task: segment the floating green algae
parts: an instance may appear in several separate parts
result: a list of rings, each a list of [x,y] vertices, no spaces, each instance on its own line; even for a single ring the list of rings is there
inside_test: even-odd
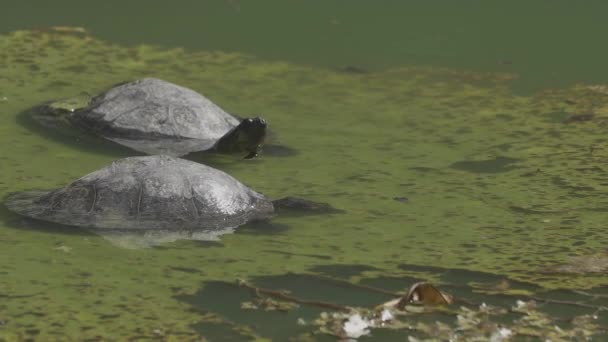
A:
[[[577,256],[605,254],[607,196],[605,131],[608,115],[608,87],[600,85],[578,85],[569,89],[546,90],[531,97],[515,96],[509,88],[514,75],[413,66],[372,73],[335,71],[277,62],[267,62],[236,53],[166,50],[151,46],[124,47],[101,41],[82,31],[64,28],[44,31],[19,31],[0,37],[0,187],[0,196],[23,189],[46,189],[60,186],[131,152],[111,146],[95,146],[77,137],[22,124],[19,114],[42,102],[85,93],[94,94],[118,82],[149,76],[162,78],[200,91],[227,110],[240,115],[257,114],[266,118],[282,143],[300,152],[288,158],[265,157],[249,162],[218,156],[206,156],[205,161],[226,171],[253,188],[275,198],[290,194],[327,202],[348,212],[342,215],[274,219],[275,224],[290,227],[256,234],[249,229],[222,237],[222,243],[179,242],[144,250],[124,250],[84,231],[29,223],[0,208],[0,337],[9,340],[35,337],[42,340],[156,338],[172,340],[198,339],[201,332],[192,327],[204,318],[172,296],[195,293],[205,281],[233,281],[238,278],[299,272],[327,264],[362,264],[374,269],[368,276],[411,274],[398,266],[402,263],[497,273],[550,288],[584,288],[608,284],[601,274],[576,275],[551,270]],[[566,120],[572,116],[593,113],[591,120]]]

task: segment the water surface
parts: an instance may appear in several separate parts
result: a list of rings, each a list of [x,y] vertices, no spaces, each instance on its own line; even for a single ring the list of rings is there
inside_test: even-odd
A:
[[[146,249],[126,249],[88,231],[31,222],[0,208],[0,337],[9,340],[36,338],[42,340],[154,338],[180,340],[208,337],[212,341],[228,336],[233,339],[301,337],[317,328],[295,324],[298,316],[310,320],[319,313],[306,306],[289,313],[279,332],[271,326],[283,314],[241,310],[240,303],[251,299],[248,291],[236,291],[228,285],[245,278],[260,286],[297,289],[301,281],[310,284],[297,294],[354,306],[371,306],[388,298],[359,291],[342,294],[316,277],[323,276],[400,292],[419,279],[437,282],[449,291],[477,303],[488,302],[507,307],[532,294],[558,298],[573,296],[572,289],[590,291],[571,300],[593,303],[593,294],[605,295],[607,180],[605,169],[605,128],[608,109],[608,81],[602,64],[607,50],[597,42],[606,24],[598,18],[603,2],[575,8],[566,2],[538,2],[532,8],[516,3],[500,8],[469,1],[459,6],[415,3],[371,7],[361,2],[288,3],[211,2],[170,7],[103,2],[86,9],[62,0],[49,7],[12,3],[4,13],[0,42],[0,195],[27,189],[47,189],[60,186],[133,152],[108,144],[94,144],[75,133],[44,130],[27,121],[27,109],[42,102],[85,92],[93,94],[121,81],[153,75],[200,91],[231,113],[263,115],[270,123],[278,143],[297,150],[295,156],[265,156],[252,162],[224,156],[202,156],[202,161],[224,170],[272,199],[290,194],[326,202],[347,212],[339,215],[275,218],[272,226],[245,227],[214,242],[180,241]],[[499,290],[508,300],[489,295],[481,298],[457,287],[499,283],[507,278],[511,288]],[[551,318],[603,312],[596,307],[566,305],[550,308]],[[30,30],[53,25],[80,25],[93,33],[64,29]],[[374,338],[390,340],[396,336],[378,331]],[[453,324],[456,316],[432,316]]]

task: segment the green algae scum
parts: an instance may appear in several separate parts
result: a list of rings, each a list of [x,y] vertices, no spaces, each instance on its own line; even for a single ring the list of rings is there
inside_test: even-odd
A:
[[[52,29],[24,30],[0,35],[0,194],[3,198],[15,191],[57,188],[133,152],[64,127],[41,127],[30,119],[28,109],[47,101],[100,92],[119,82],[153,76],[197,90],[231,113],[254,113],[267,119],[278,143],[297,150],[284,158],[270,154],[247,162],[229,155],[199,155],[197,160],[220,169],[273,199],[289,194],[329,203],[345,212],[341,214],[299,217],[277,216],[272,223],[239,227],[236,232],[206,241],[181,240],[150,248],[125,248],[105,238],[80,229],[27,220],[0,208],[0,341],[132,340],[209,341],[267,340],[322,341],[344,337],[341,327],[349,318],[336,313],[338,306],[353,308],[362,315],[419,281],[431,281],[459,301],[439,309],[417,307],[377,328],[361,340],[425,340],[508,338],[573,340],[605,335],[608,328],[608,266],[606,217],[608,185],[606,131],[608,120],[608,85],[583,83],[521,95],[511,90],[518,75],[413,65],[371,72],[350,68],[334,69],[268,60],[238,53],[163,48],[149,45],[125,46],[111,44],[80,29],[61,27]],[[307,301],[265,297],[251,288],[273,289]]]

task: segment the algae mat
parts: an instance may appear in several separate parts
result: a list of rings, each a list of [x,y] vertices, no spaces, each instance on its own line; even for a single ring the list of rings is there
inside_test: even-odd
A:
[[[260,231],[246,228],[215,243],[180,241],[152,249],[121,249],[100,237],[73,229],[29,223],[3,209],[0,218],[0,337],[9,340],[37,337],[41,340],[155,338],[181,340],[199,338],[192,326],[205,318],[173,296],[195,294],[205,281],[233,281],[238,278],[308,272],[316,266],[331,264],[360,264],[374,269],[359,277],[408,274],[401,264],[463,269],[500,274],[548,288],[576,288],[606,285],[605,224],[608,180],[604,164],[608,153],[604,136],[608,115],[608,87],[581,84],[568,89],[547,90],[531,96],[514,96],[509,87],[515,75],[412,66],[371,73],[355,68],[331,70],[261,60],[235,53],[165,50],[150,46],[123,47],[101,41],[78,29],[57,28],[52,30],[18,31],[0,38],[0,196],[14,191],[57,187],[130,153],[124,149],[93,145],[75,136],[33,129],[19,120],[20,114],[36,104],[85,92],[93,94],[119,82],[153,75],[200,91],[228,111],[242,115],[260,114],[269,121],[281,144],[298,150],[296,155],[283,158],[268,156],[248,163],[231,157],[208,156],[205,161],[226,171],[253,188],[272,197],[296,195],[331,203],[348,213],[340,215],[290,218],[276,217],[274,225],[281,228]],[[569,271],[595,271],[573,277]]]

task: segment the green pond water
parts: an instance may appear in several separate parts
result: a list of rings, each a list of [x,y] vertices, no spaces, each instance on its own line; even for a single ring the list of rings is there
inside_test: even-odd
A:
[[[355,307],[372,307],[394,297],[372,291],[369,287],[400,293],[417,281],[430,281],[466,304],[411,317],[411,323],[391,329],[376,329],[360,340],[407,340],[407,335],[444,340],[460,326],[462,339],[491,335],[501,323],[523,340],[550,337],[555,341],[605,335],[608,324],[608,253],[606,249],[608,198],[606,130],[608,123],[608,47],[601,43],[608,28],[606,2],[590,1],[580,6],[568,1],[511,2],[500,5],[477,1],[457,2],[425,1],[372,3],[360,1],[181,2],[176,5],[110,1],[92,4],[64,0],[36,4],[7,0],[0,14],[0,198],[14,191],[60,187],[119,158],[136,154],[78,131],[45,129],[29,119],[28,108],[47,101],[85,93],[94,94],[122,81],[153,76],[186,86],[204,94],[230,113],[264,116],[275,134],[273,142],[296,150],[294,156],[268,155],[247,162],[234,156],[200,155],[195,160],[220,168],[271,199],[289,195],[330,203],[346,213],[314,216],[276,216],[271,223],[244,226],[216,241],[177,241],[150,248],[128,248],[88,231],[27,220],[0,207],[0,341],[129,340],[335,340],[339,332],[320,323],[298,324],[299,317],[310,323],[328,309],[304,304],[287,312],[244,309],[255,297],[236,281],[242,279],[262,288],[290,290],[294,296]],[[472,317],[482,302],[509,309],[518,299],[543,303],[542,309],[526,308],[499,315],[481,315],[490,323],[462,326],[455,316]]]

